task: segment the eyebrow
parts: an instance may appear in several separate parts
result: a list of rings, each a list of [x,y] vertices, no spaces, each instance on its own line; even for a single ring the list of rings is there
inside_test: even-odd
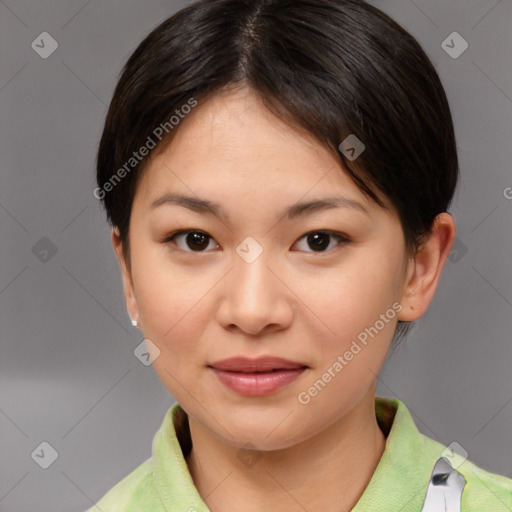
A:
[[[344,196],[331,196],[325,198],[294,204],[284,210],[281,216],[289,220],[310,214],[335,208],[350,208],[361,212],[367,215],[370,215],[367,209],[360,203]],[[162,205],[176,205],[181,206],[199,213],[209,214],[229,221],[230,218],[226,210],[219,204],[215,202],[197,197],[173,193],[167,193],[150,203],[150,209],[153,210]]]

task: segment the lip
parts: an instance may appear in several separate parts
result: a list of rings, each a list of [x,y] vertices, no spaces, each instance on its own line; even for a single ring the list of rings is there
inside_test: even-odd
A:
[[[291,383],[303,373],[309,366],[303,364],[277,357],[263,357],[255,359],[251,359],[244,357],[235,357],[216,362],[209,366],[223,384],[238,394],[245,396],[262,396],[274,393]]]
[[[266,372],[274,370],[294,370],[306,367],[308,366],[303,363],[296,362],[274,356],[266,356],[253,359],[242,356],[221,360],[211,364],[210,366],[218,370],[237,372]]]

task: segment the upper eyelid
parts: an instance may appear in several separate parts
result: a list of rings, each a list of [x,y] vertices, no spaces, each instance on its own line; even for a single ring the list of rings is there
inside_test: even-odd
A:
[[[166,238],[173,238],[180,235],[191,233],[200,233],[205,235],[213,239],[215,238],[204,230],[200,229],[189,228],[187,229],[177,230],[173,232],[166,236]],[[302,238],[307,235],[314,233],[323,233],[346,238],[350,237],[334,230],[323,229],[319,228],[321,229],[316,229],[310,230],[301,235],[298,239]]]
[[[198,229],[190,228],[188,229],[176,230],[164,238],[163,242],[167,243],[173,241],[176,237],[190,233],[199,233],[203,234],[213,240],[219,245],[215,238],[205,231]],[[351,237],[343,233],[332,230],[322,229],[321,228],[308,231],[300,236],[296,241],[300,240],[306,236],[310,234],[317,233],[322,233],[330,235],[338,238],[342,241],[352,241]],[[189,252],[210,252],[208,251],[186,251]]]

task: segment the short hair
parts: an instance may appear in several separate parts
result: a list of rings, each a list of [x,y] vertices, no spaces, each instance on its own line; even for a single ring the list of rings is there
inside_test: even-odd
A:
[[[97,185],[110,225],[118,227],[125,257],[129,266],[129,228],[132,205],[137,184],[149,159],[132,160],[134,152],[156,138],[156,152],[166,147],[181,126],[169,121],[184,106],[204,101],[214,94],[239,86],[249,87],[270,111],[291,126],[300,127],[335,154],[359,189],[383,208],[377,191],[383,194],[397,210],[403,230],[407,254],[414,254],[426,235],[430,235],[436,215],[447,210],[452,200],[459,173],[454,127],[447,97],[435,68],[416,39],[386,14],[362,0],[201,0],[187,6],[160,24],[145,37],[124,65],[108,111],[97,155]],[[348,159],[339,146],[350,135],[354,135],[366,146],[357,159]],[[396,334],[402,337],[409,331],[410,322],[399,321]],[[124,167],[123,177],[113,184],[112,177]],[[165,136],[155,137],[155,128],[165,127]]]

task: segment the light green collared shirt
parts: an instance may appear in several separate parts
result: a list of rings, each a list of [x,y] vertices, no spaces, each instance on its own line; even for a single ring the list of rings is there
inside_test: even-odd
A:
[[[377,420],[386,437],[385,450],[367,487],[351,512],[421,512],[434,467],[439,458],[446,455],[447,447],[419,432],[406,406],[398,399],[375,397],[375,407]],[[153,439],[152,456],[144,462],[106,493],[100,501],[86,512],[208,512],[208,508],[198,492],[190,475],[185,457],[192,447],[188,427],[188,417],[178,403],[168,410],[160,427]],[[460,501],[460,512],[512,512],[512,479],[485,470],[451,452],[450,463],[466,480]],[[443,506],[438,512],[448,510]]]

